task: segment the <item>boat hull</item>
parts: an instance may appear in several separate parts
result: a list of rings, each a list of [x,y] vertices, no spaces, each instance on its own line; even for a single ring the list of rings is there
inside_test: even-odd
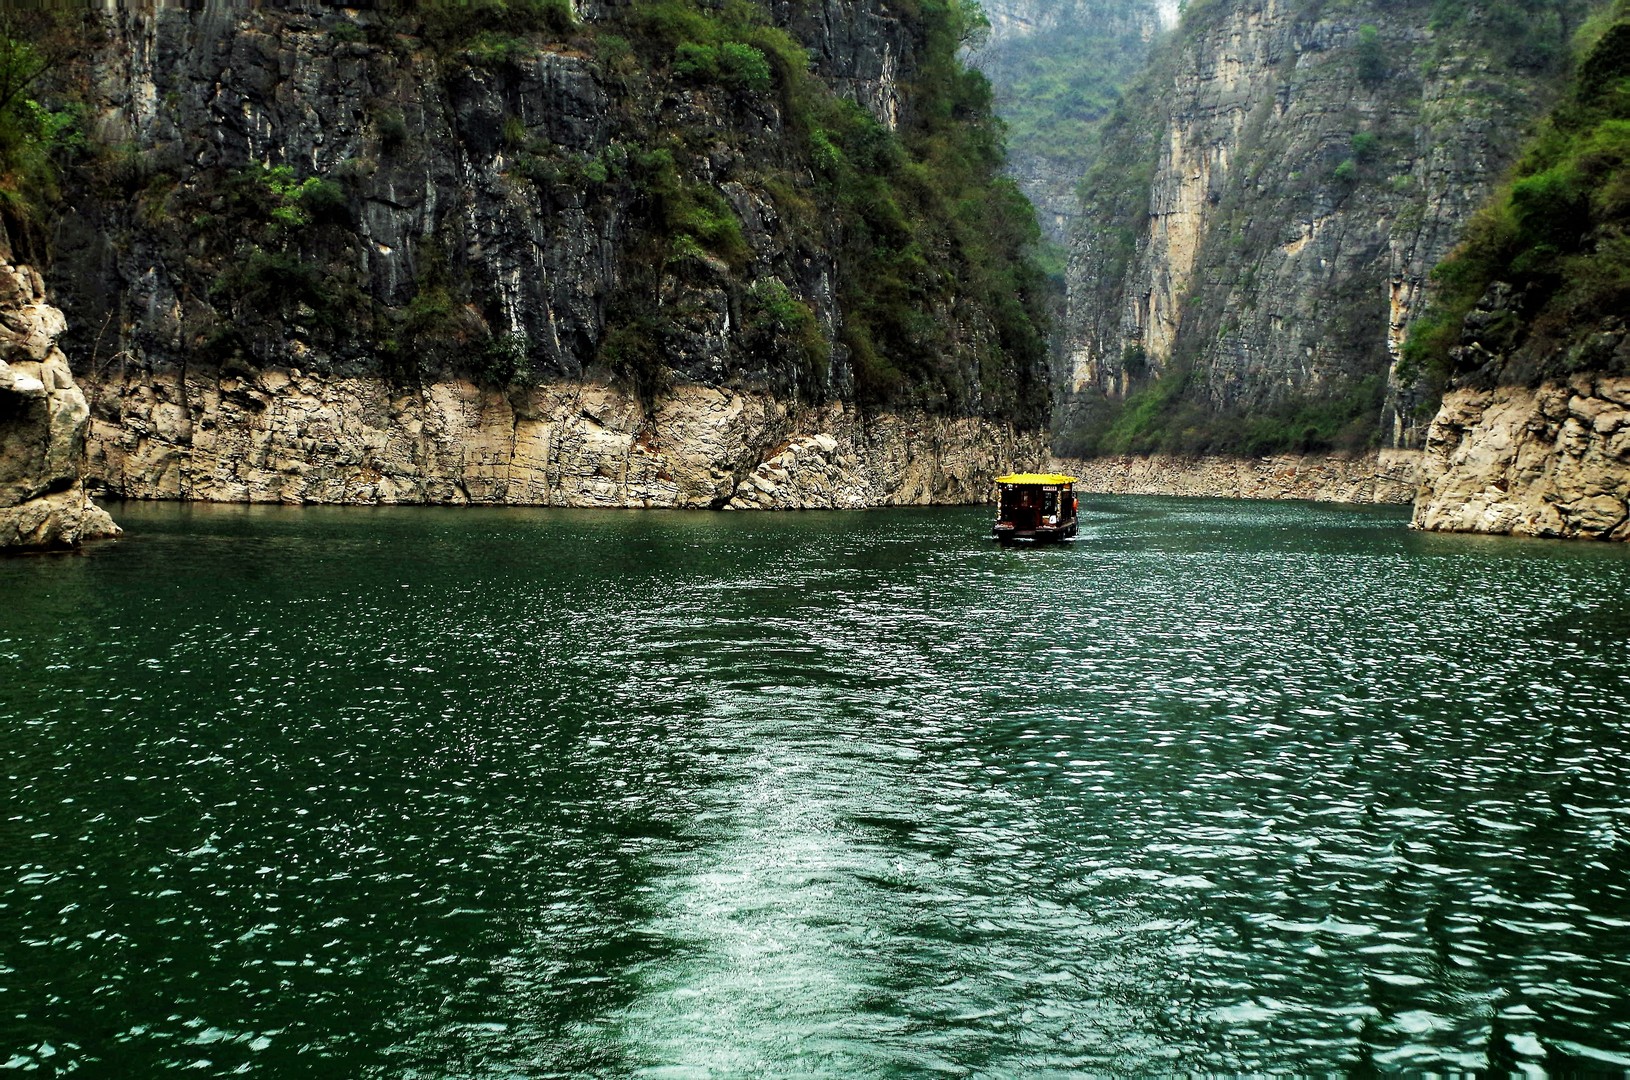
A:
[[[1074,539],[1077,534],[1077,524],[1072,521],[1056,526],[1040,526],[1034,529],[1023,530],[999,524],[993,528],[993,539],[1005,545],[1034,544],[1034,545],[1059,543]]]

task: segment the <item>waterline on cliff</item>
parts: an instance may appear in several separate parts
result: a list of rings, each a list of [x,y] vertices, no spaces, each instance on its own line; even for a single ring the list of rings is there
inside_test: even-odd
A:
[[[681,384],[658,397],[649,411],[635,393],[603,383],[559,381],[510,392],[457,379],[404,388],[377,377],[320,377],[294,369],[240,374],[192,369],[182,372],[112,371],[85,377],[92,404],[88,473],[101,489],[123,498],[342,504],[433,503],[588,507],[829,509],[984,502],[1000,472],[1041,463],[1046,434],[984,419],[940,416],[919,411],[868,413],[841,402],[805,407],[762,393]]]

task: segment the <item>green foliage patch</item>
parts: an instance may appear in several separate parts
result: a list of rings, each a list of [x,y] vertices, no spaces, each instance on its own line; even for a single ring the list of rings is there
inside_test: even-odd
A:
[[[909,89],[910,121],[891,132],[864,108],[831,92],[810,70],[809,53],[758,4],[731,0],[713,8],[684,0],[645,0],[631,8],[622,29],[630,48],[683,83],[724,86],[750,102],[774,94],[794,162],[786,174],[772,170],[763,185],[808,246],[836,249],[842,334],[858,398],[871,407],[911,402],[935,409],[985,411],[1043,422],[1048,407],[1045,377],[1048,281],[1034,257],[1039,245],[1033,210],[999,171],[1005,155],[987,80],[961,63],[958,51],[987,25],[978,7],[963,0],[914,0],[908,13],[919,32],[918,66]],[[672,140],[630,156],[629,174],[656,248],[671,259],[706,253],[741,271],[753,257],[736,214],[712,186],[688,179],[695,166],[693,153]],[[781,304],[785,280],[759,279],[744,292],[747,350],[790,349],[824,381],[828,345],[807,302],[788,294],[799,310]],[[638,373],[657,334],[650,326],[614,335],[602,349],[620,369]],[[817,182],[811,191],[798,179],[800,157]],[[971,335],[959,323],[980,328]]]
[[[426,41],[441,49],[469,49],[478,62],[489,63],[514,59],[528,50],[523,36],[532,33],[561,36],[576,28],[577,22],[570,0],[407,0],[407,9],[419,18],[421,34]]]
[[[811,11],[750,0],[631,0],[579,24],[568,0],[389,0],[325,17],[343,56],[431,76],[422,100],[386,79],[365,99],[367,145],[324,175],[303,164],[201,165],[185,143],[99,148],[97,172],[76,175],[131,228],[121,243],[161,253],[210,358],[285,359],[296,336],[309,363],[378,368],[403,381],[456,369],[501,386],[538,377],[545,354],[573,373],[597,361],[651,402],[675,369],[697,360],[694,342],[726,325],[730,353],[703,378],[774,379],[776,391],[858,397],[868,408],[911,405],[1045,422],[1048,289],[1030,207],[1000,172],[1004,151],[988,83],[957,56],[986,24],[969,0],[902,0],[883,32],[903,36],[899,120],[886,125],[818,76],[799,34],[821,32]],[[609,292],[563,313],[558,326],[509,326],[557,302],[523,283],[518,309],[506,283],[482,280],[481,254],[459,196],[438,199],[425,233],[378,244],[356,221],[384,182],[400,186],[407,169],[438,164],[445,149],[412,142],[445,126],[502,158],[505,210],[538,231],[543,246],[568,219],[592,230]],[[525,100],[546,52],[582,66],[605,110],[595,125],[555,122]],[[0,145],[16,148],[56,138],[43,123]],[[32,115],[13,110],[17,131]],[[164,106],[179,116],[191,99]]]
[[[86,148],[83,118],[78,107],[48,108],[33,97],[39,81],[57,62],[57,57],[28,40],[9,15],[0,15],[0,223],[18,240],[37,232],[46,207],[59,198],[59,160]]]
[[[1289,400],[1264,409],[1216,410],[1200,402],[1192,392],[1192,375],[1179,368],[1119,401],[1098,397],[1085,405],[1055,443],[1061,454],[1088,457],[1110,454],[1197,454],[1253,456],[1281,453],[1356,452],[1372,448],[1378,440],[1385,381],[1380,375],[1354,380],[1319,395]]]
[[[1574,349],[1605,317],[1630,311],[1630,3],[1620,0],[1610,18],[1586,27],[1573,92],[1559,104],[1525,150],[1509,180],[1473,218],[1459,247],[1433,271],[1435,290],[1429,311],[1411,328],[1398,374],[1408,382],[1424,377],[1437,388],[1459,373],[1454,355],[1467,317],[1495,281],[1514,287],[1530,354],[1553,357],[1506,376],[1529,382],[1565,372]]]

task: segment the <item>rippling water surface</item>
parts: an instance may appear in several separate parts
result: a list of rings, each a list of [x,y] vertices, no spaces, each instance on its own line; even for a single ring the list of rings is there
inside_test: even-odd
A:
[[[1630,1068],[1630,559],[1618,548],[1409,534],[1399,512],[1173,500],[1091,499],[1081,541],[1066,549],[1008,552],[985,543],[981,510],[765,515],[123,506],[128,538],[80,556],[0,561],[0,1067],[133,1076],[171,1069],[319,1076],[1027,1076],[1081,1072]]]

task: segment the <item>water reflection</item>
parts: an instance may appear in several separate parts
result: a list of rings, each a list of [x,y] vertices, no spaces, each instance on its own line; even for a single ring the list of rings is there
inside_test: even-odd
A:
[[[427,1076],[631,1073],[665,1076],[1630,1068],[1630,920],[1625,693],[1630,562],[1616,549],[1414,536],[1393,512],[1130,499],[1088,502],[1082,541],[1068,550],[1014,553],[984,545],[981,514],[959,511],[783,516],[124,508],[133,539],[69,562],[0,562],[0,653],[30,676],[0,688],[0,817],[0,991],[0,1055],[25,1064]]]

